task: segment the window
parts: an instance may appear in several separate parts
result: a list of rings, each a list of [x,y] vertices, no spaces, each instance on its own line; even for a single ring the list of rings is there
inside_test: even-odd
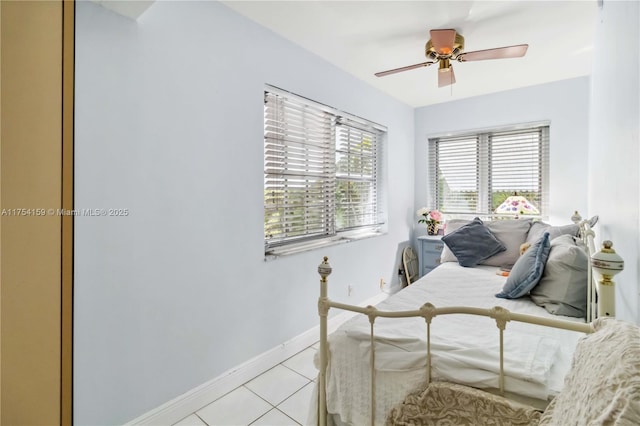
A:
[[[434,201],[438,209],[449,214],[472,214],[491,215],[495,210],[507,197],[516,193],[523,196],[536,206],[542,215],[546,215],[548,195],[549,129],[547,125],[500,131],[489,131],[470,134],[433,138],[429,140],[429,181],[430,199]]]
[[[380,184],[380,160],[383,129],[374,124],[331,108],[283,91],[270,88],[265,92],[264,125],[264,237],[266,254],[273,254],[275,248],[307,242],[306,247],[318,242],[335,241],[348,236],[376,233],[384,222],[379,200]]]

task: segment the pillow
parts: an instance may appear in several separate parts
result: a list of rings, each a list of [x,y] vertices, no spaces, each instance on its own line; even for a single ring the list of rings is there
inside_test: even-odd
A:
[[[481,261],[507,249],[504,246],[483,223],[482,220],[476,217],[473,221],[444,236],[442,240],[458,259],[458,263],[462,266],[467,267],[475,266]]]
[[[545,231],[550,233],[550,239],[552,240],[562,235],[566,235],[579,236],[580,228],[578,224],[571,224],[559,226],[553,226],[541,221],[537,221],[532,224],[527,237],[526,242],[532,243],[538,240]],[[592,228],[598,221],[599,216],[594,216],[588,221]]]
[[[583,245],[570,235],[563,235],[552,240],[549,256],[543,275],[539,283],[531,292],[531,299],[538,305],[543,307],[549,312],[556,315],[562,315],[581,318],[586,316],[588,270],[589,262],[587,253]]]
[[[535,287],[541,279],[550,250],[549,233],[545,232],[540,239],[530,246],[517,261],[514,265],[500,293],[495,296],[500,298],[515,299],[527,295],[531,289]]]
[[[485,225],[501,243],[505,246],[506,250],[498,254],[483,260],[478,264],[493,266],[513,265],[518,259],[520,255],[520,247],[526,240],[530,228],[532,224],[532,219],[506,219],[486,222]],[[469,220],[454,219],[447,222],[445,233],[446,235],[469,223]],[[445,244],[441,257],[441,262],[457,261],[456,257]]]
[[[406,396],[402,402],[392,407],[387,417],[385,424],[390,425],[537,425],[541,415],[540,410],[479,389],[464,385],[442,381],[435,381],[417,389]]]
[[[451,219],[446,221],[446,226],[444,232],[445,236],[450,234],[457,230],[461,227],[470,223],[470,221],[465,219]],[[441,256],[441,263],[448,262],[456,262],[458,261],[454,254],[451,251],[445,243]]]
[[[481,261],[480,264],[492,266],[514,265],[520,256],[520,246],[525,242],[532,223],[532,219],[528,219],[512,219],[489,221],[486,225],[501,243],[506,247],[506,251]]]
[[[544,232],[548,232],[550,235],[550,241],[562,235],[578,236],[579,230],[579,225],[573,224],[558,226],[553,226],[547,223],[541,221],[537,221],[532,224],[525,242],[532,243],[540,239],[540,238]]]

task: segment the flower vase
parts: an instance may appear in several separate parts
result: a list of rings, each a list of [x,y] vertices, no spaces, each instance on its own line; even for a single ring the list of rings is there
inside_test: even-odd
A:
[[[437,235],[439,230],[439,224],[437,223],[428,223],[427,226],[427,234],[430,235]]]

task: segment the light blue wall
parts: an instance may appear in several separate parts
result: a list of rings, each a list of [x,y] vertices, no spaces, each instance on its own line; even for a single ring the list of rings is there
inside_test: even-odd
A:
[[[415,157],[415,192],[416,208],[422,206],[431,207],[432,200],[427,199],[427,156],[428,138],[438,135],[480,129],[490,129],[518,124],[546,121],[550,122],[550,173],[549,222],[560,224],[570,223],[569,218],[576,209],[584,216],[599,213],[588,211],[587,204],[588,159],[589,81],[588,77],[577,78],[502,92],[420,108],[415,111],[416,132]],[[424,232],[423,227],[418,227],[416,233]]]
[[[613,241],[615,250],[625,259],[625,270],[616,277],[616,317],[640,324],[640,169],[640,1],[611,1],[605,0],[597,18],[594,57],[599,59],[594,62],[591,90],[590,162],[591,170],[589,182],[590,209],[600,213],[602,225],[599,230],[600,240],[609,239]]]
[[[75,217],[74,417],[76,424],[122,424],[317,325],[318,276],[315,271],[323,255],[329,255],[334,269],[330,282],[330,297],[356,303],[378,294],[380,278],[391,284],[396,279],[398,246],[407,240],[412,222],[414,131],[413,109],[389,97],[216,2],[156,2],[136,23],[89,2],[77,3],[75,208],[129,208],[128,217]],[[388,126],[386,171],[389,229],[385,236],[265,262],[263,258],[263,91],[265,82]],[[347,285],[353,285],[352,295],[347,297]],[[241,307],[253,311],[251,315],[242,314]]]

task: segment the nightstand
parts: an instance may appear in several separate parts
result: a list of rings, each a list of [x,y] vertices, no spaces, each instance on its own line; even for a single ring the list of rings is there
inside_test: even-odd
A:
[[[435,268],[440,264],[441,255],[444,245],[441,239],[443,235],[436,235],[432,236],[428,235],[418,237],[419,249],[419,253],[418,255],[419,259],[420,275],[421,277]]]

